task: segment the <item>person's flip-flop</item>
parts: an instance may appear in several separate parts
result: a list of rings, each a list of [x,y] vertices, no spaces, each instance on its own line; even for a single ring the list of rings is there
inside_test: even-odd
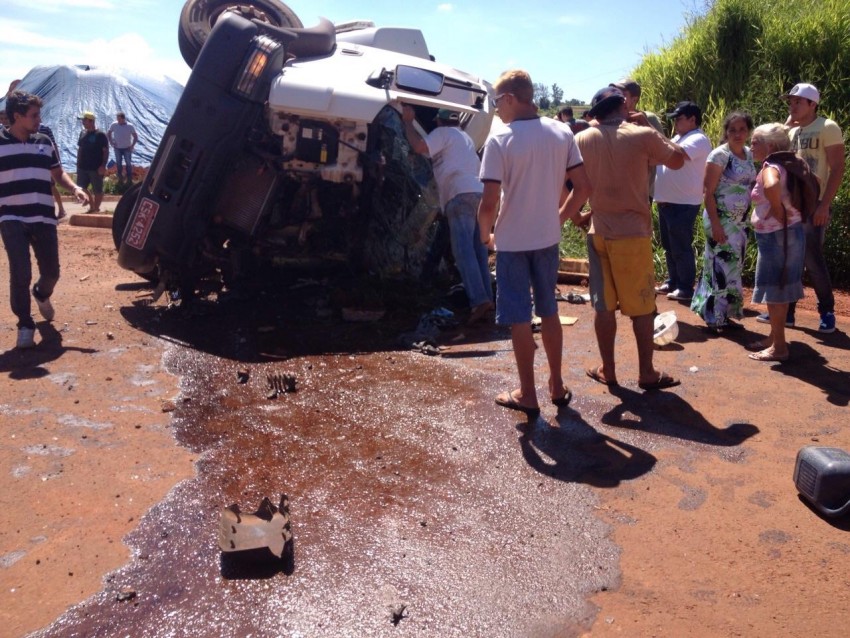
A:
[[[570,389],[566,386],[564,386],[563,389],[565,393],[562,397],[556,398],[551,399],[552,404],[558,407],[564,407],[568,406],[572,398],[572,393]]]
[[[763,362],[784,362],[789,359],[789,355],[779,356],[767,350],[764,350],[747,355],[750,359]]]
[[[603,366],[598,366],[595,368],[590,368],[586,369],[586,375],[590,378],[599,383],[608,386],[615,386],[619,383],[615,380],[609,380],[604,377],[601,372]]]
[[[660,372],[658,381],[646,383],[640,382],[638,384],[639,388],[643,390],[657,390],[664,389],[680,385],[680,381],[669,375],[664,372]]]
[[[525,413],[527,415],[534,418],[540,414],[540,407],[528,407],[520,404],[514,397],[513,392],[508,392],[498,395],[495,399],[495,403],[499,406]]]
[[[745,347],[747,350],[756,351],[760,351],[770,347],[769,344],[764,341],[758,341],[747,344]]]

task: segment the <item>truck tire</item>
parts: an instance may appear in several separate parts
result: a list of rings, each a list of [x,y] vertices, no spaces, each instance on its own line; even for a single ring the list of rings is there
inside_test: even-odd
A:
[[[285,28],[303,28],[302,22],[288,6],[277,0],[251,0],[244,2],[237,0],[187,0],[181,12],[178,33],[178,43],[182,56],[190,68],[194,66],[201,49],[218,17],[225,11],[235,12],[250,20],[255,18],[275,26]]]

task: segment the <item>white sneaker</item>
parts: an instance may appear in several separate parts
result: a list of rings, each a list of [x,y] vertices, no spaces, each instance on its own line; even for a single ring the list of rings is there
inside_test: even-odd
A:
[[[22,349],[31,348],[35,346],[34,335],[35,329],[22,327],[18,329],[18,331],[16,347]]]
[[[41,300],[33,293],[33,298],[35,301],[40,314],[45,320],[49,322],[53,320],[55,315],[55,311],[49,299]]]

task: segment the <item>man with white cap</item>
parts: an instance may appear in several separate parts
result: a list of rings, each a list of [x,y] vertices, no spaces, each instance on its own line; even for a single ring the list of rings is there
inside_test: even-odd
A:
[[[820,93],[814,85],[807,83],[798,83],[787,93],[781,96],[788,104],[789,116],[785,124],[792,127],[789,133],[792,143],[792,149],[807,161],[812,172],[817,176],[821,189],[818,207],[812,219],[804,223],[806,242],[805,267],[816,294],[820,316],[819,333],[830,333],[835,331],[834,296],[823,250],[826,229],[830,219],[830,207],[841,184],[845,168],[845,150],[842,130],[833,120],[818,115]],[[794,304],[790,304],[785,325],[794,326]],[[763,321],[760,315],[758,320]]]

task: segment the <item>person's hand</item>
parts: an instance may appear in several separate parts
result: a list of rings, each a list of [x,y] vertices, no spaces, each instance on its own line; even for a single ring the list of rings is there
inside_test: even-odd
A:
[[[480,235],[480,239],[483,244],[491,251],[495,249],[494,240],[494,234],[481,230]]]
[[[403,103],[402,108],[402,118],[403,122],[408,124],[412,123],[415,119],[415,112],[412,106]]]
[[[815,226],[823,226],[827,224],[829,220],[829,206],[822,201],[818,205],[815,212],[812,218],[812,224]]]
[[[643,112],[637,111],[631,111],[625,121],[641,126],[651,126],[646,116]]]
[[[106,168],[105,166],[101,166],[97,169],[97,173],[102,176],[104,176],[106,173]]]
[[[726,243],[728,239],[720,221],[719,220],[715,221],[712,220],[711,225],[711,229],[712,239],[718,244],[722,244]]]
[[[90,202],[89,194],[86,190],[78,186],[74,190],[74,195],[76,200],[79,204],[88,205]]]

